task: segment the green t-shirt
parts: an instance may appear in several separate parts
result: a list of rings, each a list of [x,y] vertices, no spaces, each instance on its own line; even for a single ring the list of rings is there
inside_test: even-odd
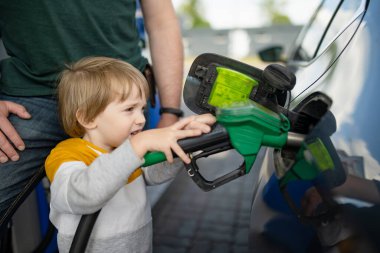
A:
[[[141,50],[138,45],[139,39],[135,18],[136,4],[135,0],[9,0],[0,0],[0,35],[9,57],[0,62],[1,77],[0,84],[0,92],[10,95],[21,96],[40,96],[54,94],[59,74],[63,69],[65,64],[72,63],[86,56],[106,56],[121,59],[130,63],[142,71],[147,63],[146,59],[141,56]]]

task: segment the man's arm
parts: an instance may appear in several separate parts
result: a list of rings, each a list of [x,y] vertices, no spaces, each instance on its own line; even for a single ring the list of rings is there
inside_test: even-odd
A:
[[[181,100],[183,76],[183,64],[184,60],[182,40],[180,28],[171,0],[163,0],[159,1],[153,0],[141,0],[141,6],[148,35],[153,67],[160,99],[161,107],[180,108]],[[178,120],[177,116],[167,113],[162,113],[158,127],[169,126]]]

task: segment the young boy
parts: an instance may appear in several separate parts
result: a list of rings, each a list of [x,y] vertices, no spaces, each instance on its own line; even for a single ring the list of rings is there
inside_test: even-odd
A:
[[[152,252],[152,234],[151,213],[146,194],[145,184],[158,184],[173,178],[182,166],[181,158],[186,164],[191,161],[177,143],[178,139],[197,136],[210,131],[210,126],[215,122],[215,118],[209,114],[184,118],[170,127],[143,131],[145,119],[143,114],[148,91],[146,80],[139,71],[126,62],[104,57],[94,57],[81,60],[63,72],[58,88],[59,111],[64,129],[73,138],[63,141],[52,150],[45,163],[47,176],[51,182],[51,206],[50,219],[58,230],[58,245],[60,252],[68,252],[79,221],[83,214],[90,214],[102,209],[96,222],[86,252]],[[165,153],[168,161],[154,166],[140,168],[144,161],[144,155],[149,151],[160,151]],[[172,150],[180,159],[173,160]]]

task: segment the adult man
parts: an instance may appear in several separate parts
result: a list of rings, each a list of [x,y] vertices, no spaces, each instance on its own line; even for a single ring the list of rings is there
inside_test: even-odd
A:
[[[126,60],[144,73],[148,61],[141,56],[141,50],[138,46],[139,38],[135,22],[136,0],[103,1],[99,0],[72,0],[68,1],[48,0],[33,1],[23,0],[18,1],[0,0],[0,35],[9,57],[1,61],[0,104],[0,216],[13,200],[36,170],[42,165],[51,148],[58,142],[66,137],[60,126],[56,113],[55,87],[59,72],[63,69],[64,64],[70,63],[86,56],[106,56]],[[178,22],[172,5],[171,0],[141,0],[141,6],[149,39],[150,50],[155,77],[162,107],[168,108],[161,116],[159,127],[170,125],[178,120],[178,112],[170,108],[179,109],[183,74],[183,50]]]

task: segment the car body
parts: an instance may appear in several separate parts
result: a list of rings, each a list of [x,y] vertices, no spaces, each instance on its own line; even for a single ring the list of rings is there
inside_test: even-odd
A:
[[[294,110],[301,110],[316,93],[331,99],[332,103],[328,107],[329,114],[333,116],[334,131],[331,135],[332,143],[340,158],[347,173],[372,180],[380,178],[380,138],[379,127],[380,120],[378,108],[380,108],[379,88],[380,78],[380,52],[379,48],[380,36],[379,22],[380,0],[323,0],[310,21],[300,33],[290,54],[282,61],[296,76],[297,82],[291,93],[289,109]],[[277,182],[279,178],[275,150],[268,148],[261,151],[250,173],[258,173],[252,204],[250,227],[250,245],[252,252],[379,252],[379,242],[373,237],[380,224],[380,213],[377,205],[351,199],[331,197],[339,210],[328,221],[321,219],[317,222],[305,222],[286,197],[279,191]],[[313,181],[301,180],[291,190],[290,198],[294,200],[297,208],[301,208],[300,204]],[[259,52],[263,60],[280,61],[281,47],[275,46]],[[309,112],[319,115],[321,121],[326,114],[317,110],[326,110],[316,104],[308,107]],[[329,195],[335,186],[327,191]]]

